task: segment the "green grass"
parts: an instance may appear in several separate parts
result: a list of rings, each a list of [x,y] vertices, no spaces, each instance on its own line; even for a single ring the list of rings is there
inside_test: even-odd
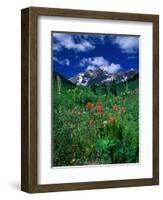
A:
[[[113,95],[110,87],[104,88],[100,87],[96,88],[96,93],[92,88],[81,86],[75,87],[64,80],[58,80],[54,79],[53,86],[53,166],[64,166],[93,165],[102,164],[125,163],[134,163],[139,161],[139,134],[138,115],[139,117],[138,108],[138,78],[128,83],[121,84],[114,86],[116,90],[116,95]]]

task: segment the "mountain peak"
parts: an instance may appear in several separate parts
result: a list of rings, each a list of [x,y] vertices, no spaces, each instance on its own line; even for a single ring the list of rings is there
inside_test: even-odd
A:
[[[117,83],[124,82],[134,77],[137,73],[134,68],[130,68],[130,70],[126,71],[120,71],[116,73],[110,73],[102,67],[100,67],[93,69],[89,69],[84,72],[85,73],[80,73],[77,75],[69,79],[71,82],[77,85],[80,85],[87,86],[107,84],[108,85],[114,81]]]

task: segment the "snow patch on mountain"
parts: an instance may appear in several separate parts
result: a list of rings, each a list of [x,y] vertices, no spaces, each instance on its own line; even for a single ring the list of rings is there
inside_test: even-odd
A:
[[[101,67],[97,67],[93,69],[87,69],[84,73],[80,73],[77,75],[69,79],[71,82],[79,86],[80,85],[86,86],[89,85],[94,85],[109,84],[114,81],[117,83],[125,82],[133,77],[138,73],[134,68],[130,68],[130,70],[126,71],[119,71],[115,73],[109,73],[108,70],[104,69],[106,68],[102,66]]]

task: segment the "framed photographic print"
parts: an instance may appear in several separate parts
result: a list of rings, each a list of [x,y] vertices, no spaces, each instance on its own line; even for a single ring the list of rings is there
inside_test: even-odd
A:
[[[22,24],[22,87],[21,91],[22,95],[21,157],[22,161],[21,170],[21,187],[23,191],[31,193],[89,189],[120,187],[158,185],[159,181],[159,19],[159,15],[108,12],[31,7],[22,10],[21,14]]]

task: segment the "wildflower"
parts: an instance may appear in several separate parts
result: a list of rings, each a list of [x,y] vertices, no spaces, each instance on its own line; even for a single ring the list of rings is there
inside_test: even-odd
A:
[[[106,126],[107,125],[107,121],[103,121],[103,125]]]
[[[103,121],[103,124],[107,124],[107,121]]]
[[[74,163],[76,160],[74,157],[70,162],[70,163]]]
[[[58,91],[58,95],[61,95],[61,80],[59,76],[57,76],[57,85]]]
[[[94,104],[90,102],[89,101],[86,105],[86,108],[89,110],[87,111],[91,111],[94,107]]]
[[[102,111],[102,106],[100,105],[98,107],[97,105],[97,110],[100,114]]]
[[[113,110],[116,111],[118,110],[118,106],[116,104],[113,106]]]
[[[114,117],[110,117],[108,121],[109,124],[114,125],[116,123],[116,119]]]
[[[123,105],[121,108],[121,112],[124,113],[125,111],[125,107]]]

